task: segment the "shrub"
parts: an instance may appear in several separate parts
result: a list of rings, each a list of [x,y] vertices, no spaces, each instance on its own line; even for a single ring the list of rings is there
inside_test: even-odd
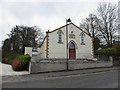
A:
[[[8,64],[8,62],[7,58],[3,58],[2,61],[2,63]]]
[[[10,64],[11,65],[13,60],[16,58],[17,54],[18,53],[12,52],[11,52],[6,55],[6,56],[8,64]]]
[[[100,55],[113,56],[117,54],[117,49],[115,48],[107,48],[105,49],[97,50],[96,49],[95,54]]]
[[[22,71],[23,70],[23,66],[21,61],[16,59],[14,59],[12,63],[12,69],[15,71]]]
[[[29,55],[17,55],[16,59],[21,61],[23,66],[23,69],[26,70],[29,66],[29,62],[31,58]]]
[[[120,56],[120,44],[113,44],[113,48],[116,48],[117,51],[116,52],[117,54],[116,55]]]

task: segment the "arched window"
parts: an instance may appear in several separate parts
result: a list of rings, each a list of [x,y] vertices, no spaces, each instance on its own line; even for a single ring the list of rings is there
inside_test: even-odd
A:
[[[62,30],[60,30],[57,32],[58,36],[58,43],[63,43],[62,38],[62,34],[63,34]]]
[[[80,35],[81,37],[81,45],[85,45],[85,41],[84,40],[85,35],[82,31]]]

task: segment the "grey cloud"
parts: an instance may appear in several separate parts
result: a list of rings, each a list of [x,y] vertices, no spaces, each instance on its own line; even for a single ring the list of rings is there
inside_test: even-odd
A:
[[[54,6],[53,3],[44,3],[46,2],[41,3],[37,3],[33,2],[35,3],[29,2],[21,2],[19,3],[4,3],[3,8],[4,9],[11,12],[11,13],[15,15],[19,18],[24,19],[31,18],[31,16],[33,16],[35,14],[44,15],[45,16],[49,16],[54,13],[55,13],[55,10],[53,6]]]

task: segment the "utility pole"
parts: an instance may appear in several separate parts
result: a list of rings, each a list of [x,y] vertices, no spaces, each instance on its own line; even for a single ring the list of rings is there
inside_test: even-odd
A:
[[[67,23],[72,21],[69,19],[71,18],[67,19],[66,20],[66,58],[67,62],[66,63],[67,67],[66,70],[68,70],[68,30]]]

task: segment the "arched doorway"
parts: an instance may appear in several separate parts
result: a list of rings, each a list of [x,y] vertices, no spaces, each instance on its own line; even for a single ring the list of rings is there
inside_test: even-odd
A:
[[[69,44],[69,59],[76,59],[76,48],[75,43],[71,41]]]

